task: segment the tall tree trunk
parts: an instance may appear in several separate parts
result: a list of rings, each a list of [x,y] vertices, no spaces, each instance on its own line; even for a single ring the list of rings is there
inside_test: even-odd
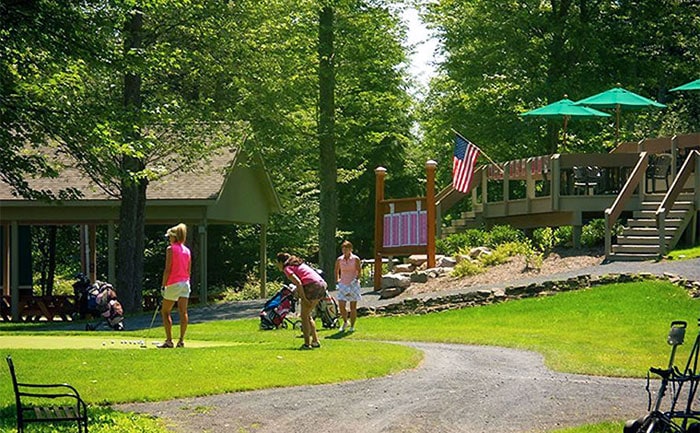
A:
[[[319,255],[320,265],[325,274],[325,278],[329,285],[329,289],[334,289],[335,237],[338,210],[336,185],[337,171],[335,148],[334,114],[335,108],[334,96],[335,84],[334,57],[334,10],[332,6],[326,5],[321,10],[319,16],[319,39],[318,44],[319,66],[319,120],[318,127],[320,158],[320,204]]]
[[[137,179],[130,175],[141,172],[145,168],[142,160],[129,156],[124,156],[122,162],[121,199],[119,227],[117,289],[125,311],[134,312],[141,310],[145,238],[144,221],[147,180]],[[124,103],[126,112],[134,114],[133,118],[135,123],[142,105],[141,90],[141,79],[140,75],[131,71],[127,71],[124,78]],[[143,14],[136,9],[131,12],[126,24],[124,48],[126,53],[142,46]],[[139,128],[129,128],[124,137],[126,142],[134,142],[140,138]]]

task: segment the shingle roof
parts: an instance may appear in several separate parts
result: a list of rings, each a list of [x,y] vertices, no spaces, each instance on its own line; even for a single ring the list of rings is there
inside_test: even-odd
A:
[[[178,172],[170,174],[160,179],[149,183],[147,194],[148,200],[215,200],[218,196],[225,183],[227,175],[232,168],[238,154],[238,149],[224,149],[211,156],[211,160],[196,170],[188,173]],[[32,188],[38,190],[51,190],[55,192],[68,188],[75,188],[82,192],[83,196],[82,200],[108,200],[116,198],[110,196],[100,187],[74,167],[67,165],[61,171],[57,178],[41,178],[29,179],[29,183]],[[24,201],[24,198],[12,195],[11,188],[5,182],[0,182],[0,201]]]

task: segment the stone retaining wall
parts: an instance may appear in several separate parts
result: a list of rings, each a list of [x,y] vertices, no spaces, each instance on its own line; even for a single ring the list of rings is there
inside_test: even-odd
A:
[[[358,316],[387,315],[422,314],[439,311],[491,304],[510,300],[541,296],[546,296],[562,292],[609,284],[651,280],[666,280],[688,290],[692,297],[700,297],[700,282],[687,280],[671,274],[660,276],[645,273],[639,274],[612,274],[597,276],[583,275],[563,280],[553,281],[548,281],[541,283],[493,289],[484,289],[463,293],[422,298],[409,298],[396,303],[378,307],[358,307]]]

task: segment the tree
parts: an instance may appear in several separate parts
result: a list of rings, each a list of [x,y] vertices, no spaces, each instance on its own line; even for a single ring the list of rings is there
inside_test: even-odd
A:
[[[520,119],[518,113],[561,99],[566,94],[574,101],[617,85],[665,101],[669,81],[682,82],[689,65],[697,63],[697,38],[690,36],[699,30],[697,18],[699,5],[693,2],[639,0],[618,2],[551,0],[546,1],[498,2],[471,0],[462,2],[430,3],[426,16],[443,44],[445,60],[440,68],[445,73],[431,84],[431,92],[424,109],[426,135],[431,145],[445,149],[450,141],[450,127],[459,130],[497,160],[551,153],[555,151],[605,151],[605,142],[612,143],[614,132],[611,128],[602,130],[596,122],[577,123],[569,148],[557,149],[557,126],[539,127]],[[661,113],[627,118],[622,131],[623,139],[639,139],[659,132]]]
[[[334,272],[337,217],[338,210],[336,185],[337,179],[337,172],[335,144],[335,71],[334,64],[335,60],[334,39],[334,5],[326,4],[321,7],[319,14],[319,28],[318,47],[319,65],[318,69],[319,95],[319,113],[318,130],[320,157],[320,192],[319,257],[321,267],[325,274],[330,290],[334,290],[335,284]]]

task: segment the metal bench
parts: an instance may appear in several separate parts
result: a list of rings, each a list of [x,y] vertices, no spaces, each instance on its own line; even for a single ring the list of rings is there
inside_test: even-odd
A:
[[[34,384],[22,383],[17,380],[11,355],[6,357],[12,379],[16,403],[17,423],[17,433],[22,433],[26,424],[37,423],[77,422],[78,432],[88,432],[88,422],[87,405],[81,398],[78,392],[73,386],[66,384]],[[45,401],[55,399],[57,405],[42,405]]]

